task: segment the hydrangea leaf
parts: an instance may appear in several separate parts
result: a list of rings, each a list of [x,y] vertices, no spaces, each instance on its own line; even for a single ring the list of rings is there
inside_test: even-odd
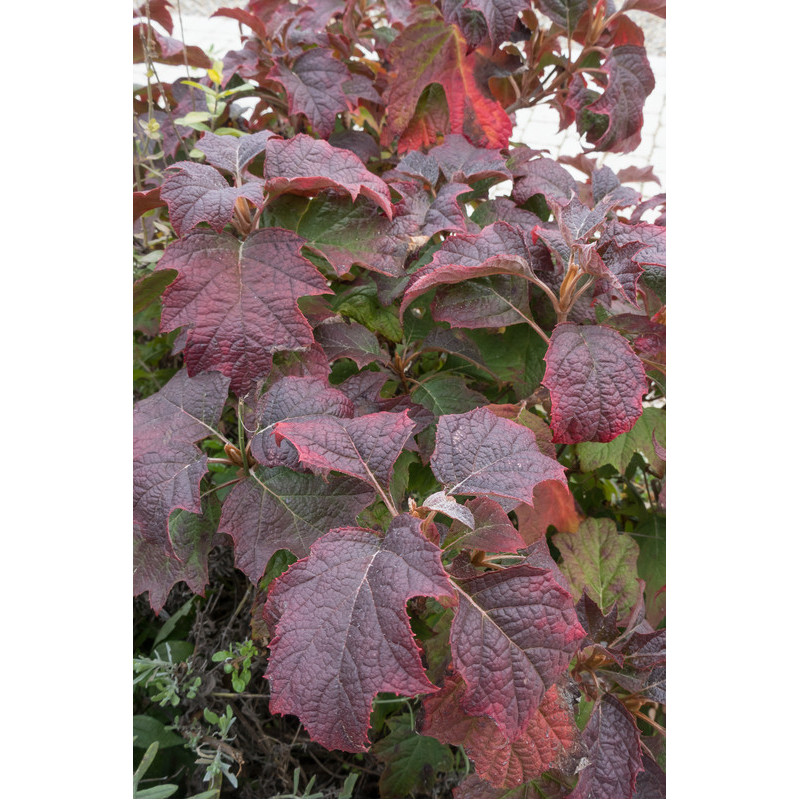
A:
[[[624,153],[635,150],[641,142],[641,130],[643,123],[643,109],[646,98],[655,88],[655,79],[644,47],[631,44],[625,44],[613,48],[601,68],[608,76],[608,85],[602,96],[586,108],[590,113],[608,116],[608,125],[601,135],[590,133],[587,137],[597,150]]]
[[[224,500],[219,530],[230,534],[234,542],[235,564],[255,584],[261,578],[272,555],[279,550],[287,549],[299,557],[308,556],[312,544],[332,528],[353,524],[358,514],[374,501],[374,492],[352,477],[334,477],[327,481],[316,475],[299,473],[281,466],[271,469],[257,468],[248,479],[237,484]]]
[[[607,464],[611,465],[623,476],[633,455],[638,452],[645,457],[657,475],[664,476],[665,461],[657,454],[653,440],[653,436],[662,441],[666,438],[666,415],[664,409],[654,408],[645,408],[636,424],[627,432],[606,443],[582,442],[577,444],[576,448],[582,472],[593,471]]]
[[[339,419],[332,417],[319,417],[303,421],[278,423],[275,427],[276,440],[287,439],[297,448],[301,462],[307,466],[325,473],[334,470],[359,478],[379,488],[388,484],[395,462],[416,425],[406,410],[401,413],[379,412],[352,419]]]
[[[595,297],[615,290],[625,300],[637,306],[636,292],[638,281],[643,269],[636,256],[643,248],[642,243],[632,242],[619,247],[614,242],[610,242],[599,251],[602,267],[599,279],[596,283],[594,290]]]
[[[279,350],[300,350],[314,344],[312,329],[298,308],[297,301],[302,296],[332,293],[325,280],[312,264],[299,253],[304,241],[295,234],[281,229],[263,227],[242,242],[230,235],[196,231],[170,245],[159,262],[157,269],[175,269],[180,275],[166,290],[162,298],[161,331],[168,331],[183,325],[189,326],[184,353],[187,367],[191,375],[206,370],[217,370],[231,378],[231,389],[239,395],[245,394],[256,380],[269,372],[272,353]]]
[[[269,131],[260,131],[240,136],[218,135],[207,131],[196,144],[196,148],[205,154],[207,164],[230,173],[241,182],[245,178],[247,166],[258,156],[264,153],[266,141],[276,135]]]
[[[419,296],[434,287],[459,283],[471,279],[492,275],[507,274],[525,277],[533,275],[528,260],[528,249],[520,230],[504,222],[496,222],[475,234],[458,234],[448,237],[440,249],[436,251],[431,262],[415,272],[405,292],[400,309],[401,314]]]
[[[315,329],[315,338],[322,347],[330,361],[345,357],[353,360],[360,369],[372,362],[386,363],[388,356],[382,349],[374,333],[359,323],[348,323],[341,321],[326,321]]]
[[[578,782],[573,792],[573,797],[615,798],[634,797],[637,774],[643,771],[642,756],[639,732],[633,717],[614,695],[604,694],[596,704],[583,733],[583,738],[588,747],[588,764],[579,774]]]
[[[558,163],[548,158],[538,158],[520,164],[514,168],[514,187],[512,193],[513,200],[520,205],[536,194],[543,194],[547,200],[569,200],[572,195],[578,193],[578,185],[572,175]]]
[[[407,713],[388,720],[389,734],[377,742],[372,749],[373,755],[386,765],[379,779],[380,797],[409,797],[413,794],[430,795],[437,773],[450,771],[453,766],[452,750],[435,738],[418,734],[414,727],[411,715]]]
[[[520,12],[531,7],[529,0],[467,0],[466,7],[480,11],[484,15],[489,31],[490,37],[495,48],[510,38]]]
[[[329,384],[327,380],[310,376],[306,377],[290,377],[279,379],[258,402],[258,429],[251,439],[251,452],[260,463],[268,467],[281,466],[295,467],[297,463],[297,453],[287,441],[277,443],[273,433],[275,425],[280,422],[293,419],[319,415],[330,415],[335,417],[350,418],[355,414],[352,401],[340,391]]]
[[[560,532],[552,537],[553,544],[560,550],[562,558],[561,569],[566,576],[577,602],[584,592],[606,613],[616,602],[622,617],[629,610],[638,597],[637,569],[638,545],[628,533],[618,533],[614,520],[589,518],[583,521],[575,533]]]
[[[580,750],[580,737],[572,710],[571,696],[565,688],[554,684],[547,692],[527,726],[517,738],[511,741],[490,717],[468,715],[462,708],[467,688],[463,680],[457,676],[449,676],[441,691],[424,699],[423,704],[421,732],[455,746],[463,746],[468,757],[474,762],[476,774],[496,788],[509,789],[533,779],[550,769],[565,769]]]
[[[468,507],[459,503],[453,498],[441,490],[430,495],[420,503],[420,507],[439,512],[457,521],[471,529],[475,527],[475,521],[471,511]]]
[[[389,59],[395,69],[390,76],[387,96],[387,130],[390,136],[400,136],[412,120],[421,94],[430,84],[437,83],[443,87],[449,111],[449,132],[462,134],[476,146],[494,148],[506,147],[512,130],[511,119],[502,106],[480,83],[476,74],[478,63],[474,54],[467,54],[466,42],[458,27],[434,18],[409,25],[394,40],[389,49]]]
[[[464,136],[457,134],[448,134],[443,143],[431,149],[428,156],[433,158],[448,182],[460,182],[469,184],[487,179],[504,180],[512,178],[499,149],[492,149],[474,146]]]
[[[436,446],[431,459],[431,466],[437,479],[447,486],[450,494],[484,494],[496,498],[508,498],[523,502],[531,502],[533,488],[542,481],[556,480],[565,484],[564,467],[555,460],[541,453],[536,442],[536,437],[530,430],[509,420],[499,418],[486,409],[479,408],[466,413],[440,416],[437,427]]]
[[[272,584],[264,613],[277,620],[275,636],[270,643],[271,655],[267,676],[271,686],[270,711],[274,713],[297,715],[313,739],[328,748],[355,752],[366,751],[372,699],[381,691],[410,695],[431,692],[435,687],[427,680],[405,610],[407,601],[413,597],[446,597],[453,591],[441,564],[441,551],[424,537],[418,520],[404,513],[393,519],[385,536],[367,529],[347,528],[335,529],[312,545],[310,556],[295,563]]]
[[[216,542],[217,523],[219,516],[218,509],[213,509],[210,500],[205,502],[202,515],[180,510],[175,511],[169,518],[169,534],[160,539],[150,540],[143,537],[135,527],[133,548],[134,556],[133,593],[137,595],[147,591],[151,608],[158,613],[164,605],[171,589],[177,583],[183,580],[194,593],[203,595],[208,581],[208,554]]]
[[[437,417],[446,414],[456,414],[468,411],[486,403],[486,398],[478,392],[466,386],[464,379],[458,376],[441,374],[434,376],[415,387],[411,394],[412,400],[428,409]]]
[[[648,386],[643,365],[624,338],[611,328],[599,325],[579,325],[572,323],[559,323],[552,334],[545,359],[547,366],[542,383],[550,390],[552,406],[551,423],[554,442],[570,444],[589,441],[608,442],[631,429],[642,414],[642,398]]]
[[[465,506],[472,513],[473,521],[471,528],[455,520],[445,542],[445,547],[471,548],[493,552],[513,552],[524,547],[525,543],[502,507],[495,501],[487,497],[477,497],[466,502]]]
[[[536,4],[544,14],[566,30],[568,34],[572,33],[577,25],[578,21],[589,5],[588,0],[537,0]]]
[[[451,643],[454,666],[464,679],[467,687],[461,705],[468,714],[490,716],[508,739],[514,739],[530,724],[547,691],[566,668],[585,633],[577,618],[571,596],[554,579],[550,571],[522,564],[463,581],[458,589],[459,601],[451,631]]]
[[[576,531],[582,518],[571,492],[562,484],[555,481],[546,481],[539,484],[533,489],[533,504],[522,504],[515,509],[518,522],[520,535],[528,546],[542,539],[551,525],[559,531],[572,532]]]
[[[206,222],[219,233],[232,219],[237,198],[246,198],[259,208],[264,204],[263,187],[258,180],[239,186],[230,186],[214,167],[185,161],[170,167],[172,171],[161,187],[161,197],[167,204],[171,221],[177,235],[181,236],[201,222]]]
[[[508,273],[469,279],[461,283],[442,286],[437,292],[431,307],[433,320],[449,323],[453,328],[482,329],[487,327],[498,328],[516,325],[523,318],[528,319],[530,315],[528,309],[530,284],[523,278]],[[498,260],[493,262],[493,266],[498,266]]]
[[[290,114],[303,114],[320,136],[327,138],[333,131],[337,115],[348,110],[348,101],[342,86],[351,77],[346,65],[334,57],[328,48],[316,47],[301,53],[290,68],[279,61],[269,74],[269,78],[281,84],[285,88],[288,100]]]
[[[284,193],[308,195],[330,188],[346,192],[354,202],[360,193],[373,201],[392,219],[393,213],[389,189],[381,179],[369,172],[359,158],[350,151],[333,147],[324,140],[315,139],[305,134],[298,134],[287,141],[276,137],[267,141],[265,149],[265,188],[271,200]]]

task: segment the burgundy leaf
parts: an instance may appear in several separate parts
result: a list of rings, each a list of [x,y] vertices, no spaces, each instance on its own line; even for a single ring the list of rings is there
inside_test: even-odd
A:
[[[219,233],[232,218],[237,198],[244,197],[260,208],[264,201],[262,185],[258,182],[247,183],[242,186],[230,186],[214,167],[186,161],[179,163],[169,168],[180,172],[170,174],[161,188],[161,196],[168,206],[171,220],[177,236],[181,236],[201,222],[206,222]]]
[[[265,172],[266,181],[265,188],[272,200],[282,193],[315,194],[321,190],[331,188],[347,192],[353,201],[361,193],[383,209],[390,220],[393,215],[391,200],[388,186],[379,178],[368,171],[358,157],[350,151],[332,147],[326,141],[314,139],[304,134],[299,134],[287,140],[272,138],[266,143]]]
[[[369,134],[363,131],[345,130],[333,133],[327,140],[334,147],[340,149],[348,150],[357,155],[362,162],[366,164],[372,158],[380,158],[380,148],[375,139]]]
[[[327,321],[315,328],[314,337],[322,347],[330,361],[343,357],[352,359],[361,368],[372,362],[386,363],[388,356],[382,350],[375,334],[364,326],[354,322],[348,323],[341,321]]]
[[[591,210],[581,202],[577,197],[573,197],[568,203],[552,204],[551,207],[560,232],[569,247],[576,242],[588,240],[605,222],[608,205],[604,203],[598,204]]]
[[[231,18],[250,28],[260,39],[267,40],[270,36],[263,21],[258,16],[243,9],[237,8],[223,8],[215,11],[210,17],[226,17]]]
[[[606,204],[610,203],[612,208],[636,205],[640,198],[640,193],[628,187],[623,187],[620,180],[609,167],[604,166],[592,173],[591,178],[592,195],[595,206],[604,200]]]
[[[636,778],[636,793],[632,796],[638,800],[648,798],[666,798],[666,776],[662,768],[647,754],[643,754],[642,759],[644,772],[638,774]]]
[[[643,271],[638,258],[638,253],[643,249],[643,245],[638,242],[631,242],[620,247],[615,241],[611,241],[599,250],[604,268],[601,274],[601,278],[596,283],[594,290],[595,297],[613,290],[617,290],[623,298],[632,304],[636,304],[636,291],[639,278]]]
[[[182,325],[190,326],[185,347],[185,359],[190,374],[213,368],[230,377],[232,391],[244,395],[256,379],[264,376],[270,369],[272,353],[278,350],[299,350],[314,344],[312,329],[298,309],[297,300],[301,296],[331,293],[325,280],[311,263],[299,254],[304,241],[294,234],[281,229],[267,228],[256,231],[243,242],[227,234],[197,231],[169,246],[158,264],[158,269],[176,269],[180,275],[165,291],[162,300],[161,331],[168,331]]]
[[[170,10],[171,6],[169,0],[149,0],[149,2],[143,2],[138,8],[134,9],[133,14],[134,18],[141,17],[149,17],[152,21],[157,22],[166,30],[168,34],[172,35],[173,31],[173,23]]]
[[[474,146],[464,136],[457,134],[446,135],[443,143],[431,149],[428,155],[435,159],[448,182],[460,182],[469,184],[490,178],[500,180],[511,179],[511,174],[500,151]]]
[[[587,8],[589,4],[588,0],[537,0],[536,5],[541,8],[543,13],[563,28],[569,33],[574,30],[580,18]]]
[[[394,171],[400,175],[406,175],[422,181],[427,188],[434,188],[438,182],[440,169],[438,161],[434,158],[432,154],[425,154],[415,150],[406,154],[398,163]],[[386,174],[384,176],[386,180]]]
[[[264,153],[266,141],[276,135],[266,130],[237,137],[229,135],[219,135],[206,131],[195,147],[205,154],[207,164],[230,173],[240,180],[244,178],[246,166],[258,156]]]
[[[482,12],[486,20],[493,45],[496,48],[505,41],[509,39],[517,21],[519,12],[530,8],[530,0],[467,0],[466,7],[475,9]]]
[[[556,162],[548,158],[539,158],[520,164],[514,171],[515,180],[512,195],[513,200],[518,204],[522,204],[535,194],[543,194],[547,200],[568,200],[578,192],[578,184],[569,172]]]
[[[197,46],[185,46],[182,41],[163,35],[145,23],[133,25],[133,63],[145,63],[149,58],[156,63],[182,66],[186,64],[191,67],[203,69],[211,69],[213,64],[210,58]],[[148,57],[145,53],[145,48],[152,42],[152,48]]]
[[[443,16],[446,22],[457,25],[464,36],[469,52],[477,48],[489,34],[488,26],[484,15],[478,11],[467,7],[467,0],[442,0],[441,4]]]
[[[550,769],[563,769],[580,748],[580,735],[575,723],[569,694],[557,685],[550,687],[525,730],[512,742],[488,716],[472,716],[463,711],[467,685],[458,676],[450,676],[441,691],[424,699],[420,732],[452,745],[463,746],[468,757],[474,762],[476,774],[496,788],[509,789],[531,780]]]
[[[236,485],[224,501],[219,531],[229,533],[234,542],[235,564],[254,584],[260,580],[272,555],[278,550],[287,549],[299,557],[308,556],[312,544],[332,528],[355,523],[356,515],[374,500],[374,492],[355,479],[348,477],[335,477],[327,481],[318,476],[298,473],[284,467],[257,469],[248,480]]]
[[[621,183],[630,183],[653,182],[661,185],[661,181],[654,173],[652,164],[646,167],[628,166],[618,171],[617,176]],[[662,198],[666,195],[657,195],[656,197]]]
[[[133,415],[134,443],[134,456],[152,451],[169,450],[173,444],[191,444],[213,433],[228,395],[229,379],[217,372],[210,372],[191,378],[185,369],[181,369],[159,391],[136,404]]]
[[[517,517],[520,535],[528,545],[542,539],[551,525],[559,531],[576,531],[582,518],[571,492],[561,483],[554,481],[544,481],[534,488],[532,505],[523,504],[514,509]]]
[[[320,135],[327,138],[333,131],[337,115],[348,110],[348,102],[341,85],[351,77],[348,69],[342,62],[333,57],[329,49],[317,47],[302,53],[295,61],[291,69],[279,62],[269,74],[269,78],[282,84],[286,90],[290,114],[303,114]]]
[[[640,144],[645,100],[655,87],[655,81],[644,47],[628,44],[614,47],[601,69],[608,74],[608,86],[602,96],[587,108],[590,113],[608,115],[609,121],[605,132],[600,136],[590,133],[587,138],[598,150],[622,153],[633,151]]]
[[[407,288],[400,307],[401,315],[416,298],[435,286],[458,283],[467,280],[485,276],[503,274],[527,276],[532,274],[527,258],[528,250],[520,231],[504,221],[491,224],[476,234],[459,234],[449,237],[434,255],[432,261],[414,274]]]
[[[293,565],[272,584],[265,613],[278,619],[275,636],[270,643],[271,655],[267,676],[271,686],[270,712],[297,715],[313,739],[328,748],[353,752],[366,751],[372,701],[380,690],[409,695],[428,692],[434,689],[426,677],[404,608],[411,597],[446,597],[453,593],[441,564],[440,551],[422,535],[420,521],[405,514],[393,519],[384,538],[379,532],[358,528],[342,528],[330,532],[311,547],[311,555]]]
[[[583,645],[596,644],[606,648],[619,637],[619,631],[617,619],[617,607],[614,603],[609,612],[605,615],[602,610],[591,598],[585,590],[576,604],[576,611],[579,620],[586,633]]]
[[[461,704],[466,713],[490,716],[509,739],[514,739],[527,728],[548,690],[565,670],[585,633],[577,619],[572,599],[567,591],[557,584],[550,571],[522,564],[463,581],[458,590],[459,601],[451,631],[452,661],[468,686]]]
[[[612,240],[619,248],[631,243],[639,243],[643,247],[634,255],[638,264],[653,265],[666,268],[666,230],[664,226],[645,223],[640,223],[633,225],[628,225],[617,220],[612,220],[604,230],[598,244],[601,246]]]
[[[282,466],[295,467],[298,462],[297,451],[287,442],[276,443],[273,431],[276,424],[286,420],[324,414],[348,418],[354,414],[352,401],[340,391],[329,385],[328,380],[314,377],[286,377],[277,381],[259,401],[258,406],[259,419],[257,432],[253,435],[250,445],[253,456],[262,464],[269,467]]]
[[[466,502],[466,507],[472,514],[474,523],[471,530],[459,521],[454,522],[445,543],[448,548],[455,547],[477,549],[492,552],[514,552],[524,547],[525,543],[501,506],[495,501],[487,497],[478,497]]]
[[[647,381],[644,368],[624,337],[608,327],[597,325],[580,326],[573,323],[559,323],[553,332],[545,359],[547,366],[542,383],[550,390],[552,406],[551,424],[554,442],[571,444],[586,441],[607,442],[631,429],[642,412],[642,396],[647,392]]]
[[[470,328],[501,327],[518,323],[522,318],[529,319],[527,308],[529,302],[530,286],[523,278],[511,275],[493,275],[450,286],[445,286],[438,291],[431,307],[433,319],[440,322],[447,322],[454,328]]]
[[[166,206],[166,203],[161,199],[160,195],[161,187],[157,187],[149,191],[133,192],[133,220],[134,222],[147,212],[158,207]]]
[[[633,717],[613,695],[605,694],[597,702],[582,736],[589,749],[589,765],[580,772],[578,783],[570,797],[579,798],[631,798],[634,794],[637,773],[643,770],[639,732]]]
[[[623,4],[620,10],[623,11],[637,10],[646,11],[662,18],[666,18],[666,0],[624,0]]]
[[[148,591],[150,607],[158,614],[166,601],[172,587],[180,581],[185,582],[193,593],[203,595],[208,581],[208,555],[215,542],[216,521],[206,508],[204,515],[199,515],[180,510],[173,514],[169,521],[169,539],[165,531],[163,538],[152,540],[144,538],[135,526],[133,547],[134,555],[133,596]]]
[[[373,484],[379,488],[388,484],[396,460],[416,425],[406,410],[401,413],[379,412],[352,419],[339,419],[332,417],[319,417],[301,422],[282,422],[275,426],[276,440],[287,439],[297,448],[301,462],[307,466],[326,473],[331,470],[343,472]]]
[[[531,502],[533,489],[537,484],[547,480],[558,480],[566,485],[563,466],[553,459],[541,453],[536,442],[536,437],[530,430],[509,420],[499,418],[486,409],[479,408],[463,414],[444,415],[439,418],[436,436],[436,447],[431,459],[431,466],[437,479],[449,488],[449,494],[484,494],[500,498],[510,498],[522,502]]]

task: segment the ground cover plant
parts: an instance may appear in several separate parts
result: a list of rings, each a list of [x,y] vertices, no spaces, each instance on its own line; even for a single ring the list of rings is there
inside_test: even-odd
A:
[[[134,90],[134,393],[135,793],[141,797],[665,797],[665,247],[666,197],[644,197],[631,185],[654,179],[651,169],[600,166],[603,152],[628,153],[640,142],[643,104],[654,85],[641,30],[625,13],[633,8],[665,16],[659,0],[469,0],[357,2],[258,0],[216,13],[240,22],[243,46],[219,58],[174,38],[176,10],[165,0],[148,0],[134,11],[134,58],[148,67],[148,83]],[[511,139],[515,111],[548,102],[585,137],[586,153],[562,159]],[[203,68],[205,77],[161,81],[161,64]]]

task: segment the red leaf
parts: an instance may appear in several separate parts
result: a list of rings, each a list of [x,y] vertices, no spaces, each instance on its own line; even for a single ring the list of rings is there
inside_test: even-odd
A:
[[[166,203],[161,199],[160,194],[161,187],[157,187],[151,190],[133,193],[133,220],[134,222],[146,212],[152,209],[159,207],[166,206]]]
[[[572,755],[579,750],[580,735],[574,720],[570,698],[564,690],[555,685],[548,690],[528,725],[515,740],[510,741],[489,717],[467,715],[462,708],[466,693],[466,684],[457,676],[450,676],[441,691],[424,699],[420,732],[455,746],[463,746],[468,757],[474,762],[477,775],[496,788],[509,789],[536,778],[548,769],[563,769]]]
[[[528,276],[532,274],[528,259],[528,249],[520,230],[504,222],[490,224],[478,234],[457,234],[447,238],[442,246],[434,255],[430,263],[414,273],[404,295],[400,308],[400,315],[418,297],[435,286],[460,283],[467,280],[490,275],[507,275]]]
[[[522,502],[531,502],[533,487],[545,480],[558,480],[566,485],[563,466],[539,451],[535,436],[529,429],[508,420],[498,418],[486,409],[480,408],[463,414],[444,415],[439,418],[436,435],[436,447],[431,458],[431,466],[437,479],[447,486],[450,494],[483,494],[494,496],[505,507],[509,505],[507,497]],[[518,503],[510,503],[512,509]]]
[[[266,144],[265,171],[266,182],[265,188],[271,200],[283,193],[313,195],[324,189],[332,188],[346,191],[354,202],[358,194],[363,194],[382,208],[390,220],[393,214],[389,188],[381,179],[369,172],[357,156],[350,151],[332,147],[326,141],[314,139],[304,134],[299,134],[287,140],[272,138]]]
[[[267,676],[271,685],[270,712],[297,715],[313,739],[328,748],[353,752],[366,751],[372,700],[380,690],[409,695],[428,692],[436,688],[427,680],[404,608],[411,597],[445,597],[453,593],[442,566],[439,549],[425,539],[418,520],[405,514],[394,518],[384,539],[379,532],[358,528],[344,528],[332,531],[312,545],[310,556],[296,563],[273,583],[264,613],[278,619],[275,636],[270,643],[271,655]]]
[[[134,9],[133,14],[134,18],[140,17],[147,18],[149,13],[150,20],[161,24],[170,36],[173,32],[173,23],[170,10],[171,6],[169,0],[149,0],[149,2],[143,2],[138,8]]]
[[[266,130],[237,137],[229,135],[219,135],[206,131],[195,147],[205,154],[207,164],[229,172],[235,177],[241,180],[246,176],[245,170],[248,164],[258,156],[264,153],[266,141],[276,135]]]
[[[300,461],[307,466],[325,473],[334,470],[348,474],[370,483],[380,490],[387,485],[398,457],[415,426],[407,411],[401,413],[381,412],[370,414],[353,419],[339,419],[332,417],[319,417],[299,422],[282,422],[275,426],[276,442],[286,438],[297,448]]]
[[[314,377],[285,377],[275,382],[267,393],[260,398],[258,404],[258,429],[251,441],[251,452],[260,463],[268,467],[283,466],[295,467],[298,462],[297,453],[288,442],[276,443],[273,431],[276,424],[287,420],[318,415],[331,415],[336,417],[351,418],[354,412],[352,401],[339,390],[329,385],[328,380]]]
[[[633,798],[637,774],[643,770],[639,732],[633,717],[613,695],[604,694],[597,703],[583,733],[583,738],[589,748],[589,765],[582,770],[577,784],[570,797],[617,798]]]
[[[589,4],[588,0],[537,0],[536,5],[540,7],[543,13],[563,28],[569,33],[574,30],[580,18],[587,8]]]
[[[315,338],[322,347],[330,361],[345,357],[353,360],[360,369],[370,363],[377,361],[385,364],[388,358],[387,354],[383,352],[374,333],[362,325],[353,322],[349,323],[341,321],[326,321],[315,329]]]
[[[571,444],[586,441],[607,442],[631,429],[642,412],[642,396],[647,392],[647,381],[643,365],[624,338],[611,328],[598,325],[577,325],[573,323],[559,323],[553,332],[545,359],[547,366],[542,383],[550,390],[552,406],[551,422],[554,442]]]
[[[585,633],[578,621],[571,596],[554,579],[550,571],[523,564],[463,581],[458,589],[459,602],[451,630],[451,643],[454,665],[466,682],[467,688],[461,704],[466,713],[490,716],[509,739],[514,739],[528,727],[547,691],[565,670]]]
[[[168,331],[182,325],[190,326],[185,347],[185,359],[190,375],[213,368],[230,377],[232,390],[241,396],[249,390],[255,380],[267,374],[271,364],[271,353],[280,350],[299,350],[314,344],[312,330],[297,306],[298,297],[330,293],[325,280],[311,263],[299,254],[303,239],[285,230],[267,228],[258,230],[242,242],[227,234],[197,231],[169,246],[158,264],[158,269],[176,269],[180,276],[165,290],[162,300],[161,331]]]
[[[337,115],[348,110],[348,101],[341,85],[351,77],[347,67],[340,61],[334,58],[329,49],[317,47],[302,53],[290,68],[279,62],[269,74],[269,78],[283,85],[287,94],[290,114],[303,114],[320,136],[328,137],[333,131]]]
[[[620,10],[622,11],[637,10],[646,11],[662,18],[666,18],[666,0],[625,0]]]
[[[183,66],[186,62],[191,67],[203,69],[210,69],[213,65],[212,60],[197,46],[185,46],[183,42],[161,34],[144,22],[133,26],[133,63],[143,63],[147,61],[145,54],[145,46],[148,42],[148,30],[153,47],[150,59],[157,63]]]
[[[422,92],[415,108],[414,113],[400,136],[397,147],[399,154],[435,145],[450,129],[450,115],[446,96],[441,86],[437,83],[427,86]],[[387,145],[391,143],[391,132],[387,126],[384,130],[382,138],[383,143]]]
[[[635,242],[644,245],[635,255],[634,260],[640,264],[660,266],[666,268],[666,230],[664,226],[645,223],[630,225],[622,223],[617,220],[612,220],[604,230],[599,242],[600,246],[612,239],[618,247],[623,247],[627,244]]]
[[[589,133],[588,140],[595,145],[597,150],[624,153],[634,150],[641,143],[641,130],[643,122],[643,109],[646,98],[654,89],[655,81],[644,47],[633,45],[622,45],[613,48],[608,58],[601,68],[608,76],[608,86],[602,96],[586,108],[590,112],[609,116],[609,121],[605,132],[599,136]]]
[[[214,167],[184,161],[169,168],[180,172],[171,172],[161,188],[161,196],[168,206],[171,220],[177,236],[181,236],[201,222],[207,222],[215,230],[220,233],[233,216],[236,200],[243,196],[259,208],[264,204],[263,187],[258,181],[239,186],[230,186]]]
[[[458,28],[439,19],[431,19],[410,25],[395,38],[389,49],[389,58],[394,67],[387,90],[387,130],[390,136],[400,136],[412,120],[420,97],[427,86],[436,82],[443,87],[449,110],[449,128],[452,133],[462,133],[473,145],[495,148],[506,147],[512,130],[511,120],[502,105],[480,86],[476,74],[477,63],[474,54],[467,55],[466,42]]]
[[[248,26],[261,39],[266,40],[270,37],[266,29],[264,22],[257,16],[239,8],[223,8],[215,11],[210,18],[219,17],[226,17],[234,19],[244,25]]]
[[[527,545],[532,544],[545,536],[550,525],[554,525],[558,531],[575,532],[583,517],[577,508],[573,495],[564,485],[555,481],[545,481],[536,486],[533,491],[533,505],[523,504],[514,509],[517,516],[520,535]]]
[[[429,155],[435,159],[448,182],[460,182],[469,184],[490,178],[501,180],[510,179],[511,175],[500,151],[475,146],[462,136],[457,134],[450,134],[445,137],[444,143],[431,149]]]
[[[299,557],[308,556],[312,544],[332,528],[354,523],[358,513],[374,500],[374,492],[359,481],[348,477],[335,477],[327,481],[318,476],[298,473],[284,467],[257,469],[247,481],[237,484],[224,501],[219,531],[229,533],[234,542],[235,564],[255,584],[261,578],[271,557],[277,550],[287,549]]]
[[[596,282],[593,293],[595,297],[616,290],[625,300],[637,306],[636,291],[639,278],[643,271],[638,258],[639,252],[646,248],[639,242],[631,242],[620,247],[613,241],[598,250],[602,260],[603,269],[600,273],[600,279]]]

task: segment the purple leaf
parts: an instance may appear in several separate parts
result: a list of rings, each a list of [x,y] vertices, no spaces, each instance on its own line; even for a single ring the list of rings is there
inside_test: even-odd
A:
[[[536,442],[536,437],[530,430],[509,420],[499,418],[486,409],[479,408],[467,413],[441,416],[437,425],[436,446],[431,459],[431,466],[437,479],[449,488],[449,494],[482,494],[530,503],[534,486],[543,481],[556,480],[566,485],[563,466],[553,459],[541,453]]]
[[[298,473],[283,467],[272,469],[257,469],[248,480],[236,485],[224,501],[219,531],[229,533],[234,542],[235,564],[255,584],[261,578],[271,557],[277,550],[287,549],[299,557],[308,556],[312,544],[332,528],[355,523],[356,515],[374,500],[374,492],[355,479],[348,477],[335,477],[327,481],[318,476]]]
[[[333,131],[337,115],[348,110],[348,101],[341,85],[351,77],[347,67],[340,61],[332,56],[331,50],[318,47],[303,52],[290,68],[279,61],[267,77],[284,85],[289,103],[289,114],[303,114],[320,136],[327,138]]]
[[[617,798],[633,797],[637,774],[643,770],[639,732],[633,717],[615,697],[605,693],[597,703],[583,733],[583,738],[589,749],[589,765],[580,772],[578,782],[570,797]]]
[[[331,362],[339,358],[351,358],[360,369],[372,362],[386,363],[388,356],[382,349],[374,333],[359,323],[338,321],[325,321],[314,330],[315,339],[322,347]]]
[[[428,692],[436,688],[427,680],[405,611],[409,598],[452,596],[452,589],[441,564],[440,551],[423,536],[419,521],[405,514],[394,518],[384,539],[379,532],[358,528],[344,528],[332,531],[312,545],[310,556],[294,564],[272,584],[265,613],[278,620],[267,674],[271,687],[270,712],[297,715],[313,739],[328,748],[353,752],[366,751],[372,701],[380,690],[409,695]]]
[[[538,158],[521,164],[513,170],[515,180],[512,195],[513,200],[518,204],[522,204],[535,194],[543,194],[548,201],[568,200],[578,192],[578,184],[569,172],[556,162],[548,158]]]
[[[466,7],[481,11],[486,19],[492,44],[496,48],[505,41],[509,39],[518,19],[518,14],[522,11],[530,8],[530,0],[467,0]]]
[[[242,136],[219,135],[206,131],[195,147],[205,154],[207,164],[230,173],[236,178],[241,180],[245,177],[247,165],[264,152],[266,141],[276,135],[272,132],[266,131],[260,131]]]
[[[490,178],[501,180],[510,179],[511,175],[500,150],[476,147],[460,134],[449,134],[444,138],[444,143],[431,149],[428,155],[435,159],[448,182],[472,183]]]
[[[244,395],[257,379],[267,374],[271,365],[271,353],[280,350],[300,350],[314,344],[312,329],[298,308],[297,301],[301,296],[331,293],[325,280],[311,263],[299,253],[304,241],[291,232],[273,228],[257,230],[243,242],[227,234],[197,231],[169,246],[158,264],[158,269],[176,269],[180,275],[165,291],[162,298],[161,331],[168,331],[183,325],[190,326],[185,347],[185,360],[190,374],[213,368],[230,377],[232,391]]]
[[[439,491],[432,494],[420,503],[420,507],[439,512],[461,523],[471,529],[475,527],[475,521],[471,511],[466,506],[459,503],[443,491]]]
[[[492,552],[514,552],[525,547],[525,543],[501,506],[495,501],[487,497],[478,497],[467,501],[466,506],[473,516],[473,524],[470,529],[458,521],[454,521],[445,543],[446,547],[470,548]]]
[[[206,222],[219,233],[232,219],[237,198],[243,197],[250,201],[259,209],[264,204],[263,187],[257,180],[240,186],[230,186],[214,167],[186,161],[179,163],[169,168],[181,172],[170,174],[161,188],[161,198],[166,202],[176,235],[181,236],[201,222]]]
[[[647,381],[643,365],[624,338],[611,328],[598,325],[577,325],[573,323],[559,323],[553,332],[545,359],[547,366],[542,383],[549,389],[552,403],[551,424],[554,442],[571,444],[586,441],[607,442],[630,430],[642,413],[642,397],[647,391]]]
[[[571,596],[556,583],[549,571],[522,564],[464,581],[458,591],[459,601],[451,631],[451,643],[454,665],[466,682],[467,690],[461,704],[466,713],[490,716],[509,739],[514,739],[527,727],[548,690],[567,667],[584,634],[576,615]]]

